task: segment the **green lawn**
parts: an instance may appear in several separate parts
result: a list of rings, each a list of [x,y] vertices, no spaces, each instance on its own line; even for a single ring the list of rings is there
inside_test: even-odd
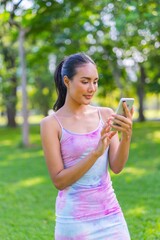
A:
[[[21,148],[21,129],[7,129],[3,127],[0,128],[0,240],[53,240],[54,218],[54,203],[57,192],[53,186],[48,175],[40,143],[39,126],[32,126],[30,129],[30,140],[33,145],[31,148],[25,149]],[[134,128],[130,154],[129,160],[125,168],[121,174],[117,175],[112,174],[113,185],[127,221],[132,238],[132,240],[153,240],[160,239],[160,150],[160,122],[147,122],[142,124],[138,123],[134,123]]]

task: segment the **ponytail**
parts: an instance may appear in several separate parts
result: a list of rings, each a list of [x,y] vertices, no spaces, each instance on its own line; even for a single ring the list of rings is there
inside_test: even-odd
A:
[[[57,111],[60,108],[64,105],[67,91],[65,84],[64,85],[62,74],[61,75],[62,68],[64,61],[64,60],[60,62],[56,69],[54,74],[54,78],[56,89],[58,96],[58,97],[53,107],[53,110]]]

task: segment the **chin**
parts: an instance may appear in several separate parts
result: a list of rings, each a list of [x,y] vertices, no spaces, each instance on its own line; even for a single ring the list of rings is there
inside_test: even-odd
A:
[[[92,99],[84,99],[76,102],[79,103],[81,105],[89,105],[91,103]]]
[[[88,105],[91,103],[91,100],[86,100],[88,101],[84,101],[86,102],[83,104]]]

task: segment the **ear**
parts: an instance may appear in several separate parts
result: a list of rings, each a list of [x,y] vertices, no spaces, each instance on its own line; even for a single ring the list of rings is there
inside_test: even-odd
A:
[[[70,81],[68,77],[65,75],[63,79],[64,83],[64,84],[68,89]]]

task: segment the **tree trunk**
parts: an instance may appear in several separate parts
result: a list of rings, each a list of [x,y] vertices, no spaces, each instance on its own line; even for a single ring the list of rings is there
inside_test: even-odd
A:
[[[26,86],[27,88],[26,71],[25,55],[24,44],[25,34],[25,30],[22,28],[20,28],[19,39],[19,51],[21,67],[22,86],[22,115],[23,119],[22,130],[22,142],[24,146],[28,146],[29,144],[29,129],[28,118],[27,101],[27,91]]]
[[[15,121],[16,113],[16,107],[17,97],[16,93],[17,87],[17,78],[15,74],[14,74],[9,78],[5,80],[8,81],[9,81],[9,89],[5,90],[4,88],[3,96],[6,108],[7,118],[7,126],[10,127],[16,127],[16,119]],[[8,72],[12,71],[12,69],[14,69],[16,64],[15,63],[15,59],[14,52],[10,50],[12,49],[5,48],[3,45],[2,49],[5,63],[7,67]]]
[[[145,70],[143,66],[141,64],[140,67],[140,73],[139,82],[137,90],[137,92],[139,99],[139,121],[141,122],[145,121],[145,117],[143,112],[144,110],[144,104],[145,88],[144,90],[145,84],[145,78],[146,80]]]
[[[17,80],[15,76],[14,76],[10,79],[11,83],[11,87],[10,96],[7,97],[10,99],[7,99],[6,109],[7,115],[7,122],[8,120],[7,125],[9,127],[16,127],[16,123],[15,119],[16,113],[16,99],[17,101],[16,91],[17,85],[16,80]]]

